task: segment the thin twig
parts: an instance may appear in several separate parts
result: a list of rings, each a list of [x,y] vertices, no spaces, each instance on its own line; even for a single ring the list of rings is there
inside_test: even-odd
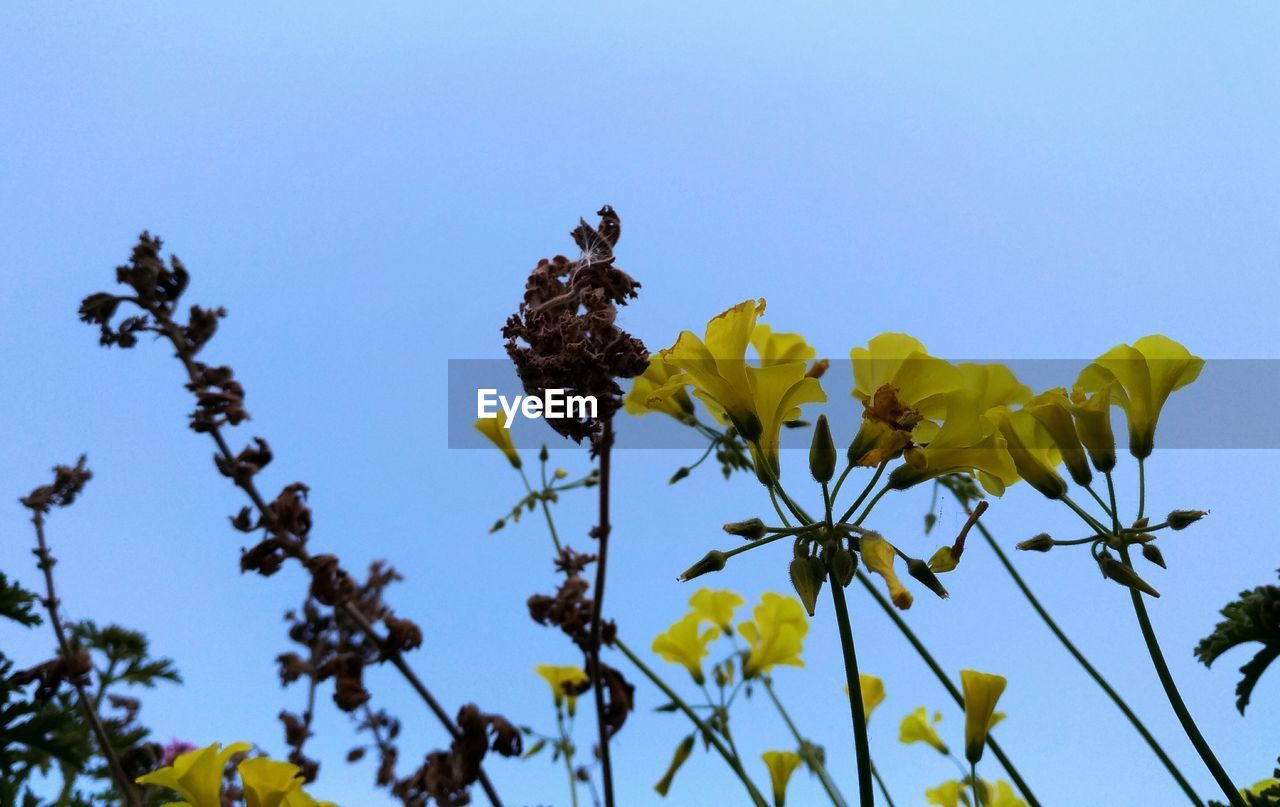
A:
[[[32,522],[34,526],[38,548],[34,551],[44,578],[47,594],[43,601],[50,618],[50,622],[58,644],[63,663],[70,669],[72,664],[72,649],[60,617],[59,606],[52,569],[55,562],[48,548],[45,536],[43,515],[39,509],[32,508]],[[109,736],[82,681],[69,675],[69,680],[77,694],[78,701],[105,758],[112,777],[124,800],[131,807],[138,807],[141,803],[111,744]]]
[[[354,602],[349,599],[338,603],[336,607],[346,616],[351,619],[407,681],[454,740],[461,738],[461,732],[451,717],[408,664],[399,650],[388,643]],[[183,364],[192,385],[198,385],[198,372],[193,358],[180,337],[180,329],[162,309],[152,309],[162,332],[175,348],[177,356]],[[270,518],[269,506],[251,478],[233,480],[243,490],[263,518]],[[208,431],[223,458],[233,463],[235,456],[217,424],[213,424]],[[501,807],[502,802],[484,770],[480,767],[477,779],[492,805]],[[297,559],[305,565],[310,556],[305,547],[297,546]]]
[[[607,565],[608,536],[611,530],[609,512],[610,480],[610,464],[613,435],[611,418],[605,418],[599,444],[599,519],[596,531],[599,547],[593,596],[590,653],[594,684],[593,689],[599,740],[599,753],[604,801],[606,807],[614,807],[612,771],[609,749],[609,731],[606,722],[604,707],[603,678],[600,661],[603,604]]]

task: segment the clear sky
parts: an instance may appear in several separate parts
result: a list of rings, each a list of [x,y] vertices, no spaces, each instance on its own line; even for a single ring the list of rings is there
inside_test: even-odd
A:
[[[147,695],[143,714],[161,739],[250,740],[281,753],[280,708],[300,709],[302,691],[279,691],[273,657],[286,648],[280,613],[301,599],[305,576],[293,567],[269,580],[238,574],[239,537],[224,520],[242,501],[212,467],[208,439],[187,431],[179,368],[160,345],[107,353],[73,314],[82,296],[108,286],[140,229],[160,233],[195,274],[189,301],[225,305],[231,312],[208,357],[235,365],[255,419],[235,437],[268,436],[278,458],[262,479],[269,490],[300,478],[313,486],[315,547],[338,552],[353,567],[388,557],[407,577],[392,599],[427,635],[413,661],[446,705],[469,701],[546,728],[552,711],[533,665],[576,659],[563,637],[528,621],[525,598],[554,585],[545,533],[532,521],[490,537],[485,528],[520,495],[519,482],[495,453],[446,449],[446,360],[502,356],[499,330],[536,258],[570,250],[569,227],[608,201],[624,218],[618,262],[645,284],[623,323],[657,349],[736,301],[764,295],[774,328],[799,330],[833,359],[882,330],[910,331],[940,355],[969,358],[1083,358],[1150,332],[1167,332],[1207,358],[1276,358],[1280,111],[1280,12],[1268,4],[632,4],[266,4],[12,5],[0,14],[0,421],[3,425],[0,567],[35,585],[29,530],[16,498],[84,450],[96,475],[81,503],[50,520],[67,614],[143,628],[188,680]],[[1010,679],[999,736],[1046,804],[1177,804],[1177,791],[1127,724],[1051,639],[980,544],[949,582],[949,602],[920,598],[908,617],[948,667],[996,670]],[[1151,463],[1152,511],[1199,505],[1214,510],[1206,524],[1167,539],[1152,616],[1191,709],[1240,784],[1268,776],[1280,747],[1278,673],[1263,678],[1247,720],[1233,710],[1237,655],[1207,672],[1190,655],[1227,599],[1274,576],[1272,451],[1159,451]],[[719,523],[765,512],[757,485],[704,472],[670,489],[665,477],[692,457],[676,450],[620,453],[609,611],[638,646],[680,615],[690,591],[674,574],[723,538]],[[1068,632],[1125,693],[1206,797],[1213,785],[1180,732],[1146,659],[1124,590],[1101,580],[1084,552],[1016,559]],[[922,704],[945,711],[945,735],[957,744],[963,721],[904,642],[863,595],[851,594],[864,670],[884,677],[889,697],[872,722],[872,752],[901,805],[955,772],[927,749],[896,743],[896,718]],[[826,745],[835,777],[852,793],[853,764],[834,621],[824,602],[806,645],[807,669],[781,671],[777,683],[803,730]],[[615,744],[618,790],[645,804],[685,726],[641,683],[637,711]],[[324,761],[317,793],[347,805],[371,804],[372,763],[347,766],[348,719],[324,708],[312,750]],[[1075,533],[1069,517],[1022,488],[993,505],[988,522],[1006,546],[1037,532]],[[567,804],[560,769],[542,760],[491,763],[493,778],[512,804]],[[374,698],[405,718],[405,764],[444,738],[390,670],[370,674]],[[756,595],[786,588],[785,551],[750,553],[714,582]],[[927,491],[888,499],[876,526],[924,555],[943,539],[919,534]],[[736,787],[716,758],[699,754],[681,772],[668,803],[695,806]],[[780,722],[759,699],[736,720],[750,769],[763,779],[758,751],[788,745]],[[47,634],[0,630],[5,650],[33,663],[51,650]],[[561,529],[583,547],[590,512],[585,497],[564,500]],[[817,783],[800,776],[792,803],[819,803]],[[937,529],[952,533],[964,519],[949,503]],[[576,472],[586,457],[567,450],[554,461]]]

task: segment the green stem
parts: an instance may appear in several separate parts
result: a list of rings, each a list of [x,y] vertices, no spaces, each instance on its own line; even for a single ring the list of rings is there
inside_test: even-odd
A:
[[[1063,495],[1060,500],[1070,508],[1093,529],[1100,534],[1106,535],[1109,531],[1099,521],[1073,501],[1070,497]]]
[[[862,524],[868,516],[871,511],[879,501],[890,489],[887,486],[880,489],[865,507],[862,512],[853,523],[853,526],[858,526]]]
[[[1233,807],[1245,807],[1244,801],[1201,733],[1182,699],[1160,648],[1141,594],[1131,589],[1131,599],[1148,651],[1169,701],[1185,732],[1208,769]],[[1119,550],[1124,564],[1132,570],[1129,547],[1122,544]]]
[[[1113,525],[1117,534],[1121,531],[1120,527],[1119,514],[1115,489],[1114,482],[1112,475],[1109,471],[1105,474],[1108,487],[1109,498],[1111,503],[1111,512],[1113,520]]]
[[[570,731],[566,728],[561,711],[557,706],[557,725],[560,735],[560,749],[565,762],[565,766],[568,777],[572,807],[578,807],[578,801],[575,777],[572,764]]]
[[[1145,475],[1145,458],[1138,458],[1139,485],[1139,504],[1137,518],[1139,520],[1144,516],[1145,510],[1145,490],[1146,486]]]
[[[761,679],[764,688],[798,744],[810,769],[816,773],[824,789],[834,805],[838,807],[846,807],[846,803],[838,788],[832,780],[822,761],[812,751],[812,744],[800,734],[796,726],[774,690],[770,679],[766,677]]]
[[[742,766],[700,717],[696,713],[619,638],[615,638],[612,645],[623,653],[633,665],[668,697],[694,724],[700,731],[703,737],[712,744],[734,771],[747,790],[756,807],[770,807],[767,802],[752,782]]]
[[[846,522],[853,514],[871,492],[887,466],[888,460],[879,464],[873,476],[863,490],[839,520],[841,523]]]
[[[1114,498],[1113,501],[1113,506],[1109,507],[1101,497],[1094,489],[1091,484],[1084,488],[1092,497],[1097,504],[1110,516],[1114,519],[1116,518],[1114,507]]]
[[[546,520],[553,543],[558,557],[562,554],[562,550],[557,531],[545,497],[542,495],[537,495],[540,504],[540,508],[543,513]],[[532,487],[522,467],[519,471],[527,491],[531,495],[535,495]],[[545,479],[545,462],[544,464],[543,480],[544,492],[546,488]]]
[[[981,807],[983,802],[982,797],[982,786],[976,774],[976,762],[970,761],[970,777],[974,798],[974,803],[975,807]]]
[[[871,768],[872,774],[885,800],[887,807],[896,807],[891,797],[886,785],[877,768],[872,761]]]
[[[1121,696],[1107,681],[1065,634],[1043,606],[982,522],[977,521],[977,528],[1021,592],[1052,633],[1075,660],[1107,695],[1129,721],[1159,759],[1193,804],[1203,807],[1203,803],[1155,738]],[[961,502],[968,514],[973,512],[967,500]]]
[[[879,591],[860,569],[855,575],[880,607],[885,612],[955,701],[963,710],[964,700],[960,691],[916,635]],[[987,744],[1028,802],[1030,807],[1042,807],[1020,774],[991,734],[987,738]]]
[[[832,499],[836,498],[846,479],[855,466],[852,462],[849,462],[841,474],[832,490]]]
[[[866,729],[866,718],[861,696],[860,678],[857,665],[856,654],[843,587],[836,582],[833,575],[829,575],[831,581],[830,585],[838,622],[850,701],[857,761],[860,807],[871,807],[875,804],[870,765],[869,746]]]

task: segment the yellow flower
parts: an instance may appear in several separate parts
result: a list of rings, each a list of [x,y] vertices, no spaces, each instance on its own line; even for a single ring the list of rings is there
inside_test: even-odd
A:
[[[992,422],[978,411],[976,398],[970,391],[959,391],[945,395],[946,417],[938,433],[921,451],[923,462],[920,468],[907,463],[894,469],[888,483],[891,488],[904,490],[922,482],[949,473],[975,473],[984,488],[993,495],[1001,495],[1007,485],[1017,481],[1018,475],[1005,440]]]
[[[947,755],[949,751],[948,747],[943,742],[933,726],[942,720],[941,713],[935,713],[931,720],[925,707],[920,707],[903,718],[900,724],[899,741],[905,744],[911,744],[917,742],[923,742],[929,745],[943,755]]]
[[[864,718],[869,721],[872,713],[885,700],[885,693],[883,681],[878,677],[867,674],[860,674],[859,679],[861,697],[863,702]]]
[[[996,716],[994,711],[996,703],[1007,685],[1007,679],[1001,676],[970,670],[962,670],[961,675],[965,712],[965,755],[970,762],[976,764],[982,756],[989,730],[1001,718]]]
[[[860,538],[860,556],[867,569],[879,575],[884,579],[889,591],[891,599],[896,607],[903,610],[910,608],[913,602],[913,596],[905,587],[897,576],[894,567],[896,556],[896,550],[887,540],[875,533],[867,531]]]
[[[806,342],[801,335],[794,333],[775,333],[768,324],[757,323],[750,337],[750,342],[760,357],[762,366],[788,362],[805,362],[816,357],[816,350]]]
[[[555,705],[557,709],[567,701],[567,709],[570,716],[574,716],[576,709],[576,697],[582,691],[587,679],[585,672],[580,668],[573,666],[539,665],[535,667],[535,672],[545,680],[551,688]]]
[[[514,446],[509,430],[498,416],[488,418],[480,418],[475,422],[474,427],[502,451],[514,468],[518,469],[522,468],[522,461]]]
[[[697,683],[702,684],[705,680],[702,669],[702,659],[710,653],[706,646],[720,636],[719,628],[711,628],[699,633],[701,619],[697,613],[690,613],[670,626],[667,631],[655,637],[651,649],[668,662],[685,666]]]
[[[1067,485],[1055,470],[1061,461],[1061,454],[1047,429],[1031,412],[1024,409],[1013,412],[1002,409],[994,413],[1001,435],[1005,438],[1008,451],[1019,477],[1050,499],[1059,499],[1067,493]]]
[[[1022,408],[1040,423],[1057,449],[1073,480],[1083,488],[1092,482],[1092,474],[1073,414],[1073,407],[1063,388],[1056,388],[1033,397]]]
[[[775,807],[782,807],[785,803],[785,796],[790,777],[803,760],[798,754],[789,751],[767,751],[762,754],[762,758],[768,769],[772,785]]]
[[[732,632],[732,620],[735,609],[739,606],[744,604],[745,600],[737,593],[727,590],[713,590],[704,588],[697,591],[689,600],[689,604],[699,619],[710,623],[718,627],[727,634]]]
[[[992,785],[988,782],[983,782],[985,796],[982,800],[983,807],[1027,807],[1027,803],[1018,796],[1009,782],[1001,780]]]
[[[264,757],[243,760],[237,767],[243,787],[246,807],[312,807],[335,806],[328,802],[319,803],[302,789],[304,782],[296,765],[286,762],[275,761]]]
[[[1114,436],[1111,423],[1111,392],[1109,387],[1101,390],[1091,396],[1087,396],[1077,384],[1070,394],[1071,410],[1080,439],[1086,450],[1095,469],[1105,474],[1114,468],[1116,461]]]
[[[800,656],[803,646],[803,639],[809,628],[807,616],[799,601],[791,597],[770,592],[762,595],[761,602],[753,611],[754,621],[746,621],[739,624],[738,629],[750,648],[743,670],[744,677],[749,678],[768,671],[777,665],[804,666]]]
[[[1125,410],[1129,428],[1130,452],[1139,459],[1149,456],[1154,446],[1154,434],[1162,407],[1171,393],[1193,382],[1198,376],[1204,364],[1203,359],[1194,356],[1182,345],[1162,335],[1151,335],[1139,339],[1132,345],[1119,345],[1106,352],[1081,372],[1077,384],[1090,393],[1109,387],[1113,401]]]
[[[853,395],[864,404],[863,422],[850,448],[850,455],[858,464],[873,466],[893,457],[910,442],[928,442],[938,431],[937,422],[946,414],[945,395],[962,387],[964,380],[959,369],[944,360],[929,356],[919,341],[905,334],[885,333],[871,339],[866,347],[853,348],[851,355],[855,384]]]
[[[808,377],[803,361],[782,361],[776,357],[759,367],[748,366],[746,359],[746,347],[757,328],[756,319],[764,310],[764,300],[742,302],[709,321],[703,340],[687,330],[682,332],[672,347],[661,351],[660,358],[679,370],[657,394],[672,386],[689,384],[719,422],[732,425],[750,446],[757,473],[763,481],[778,475],[778,454],[779,434],[783,423],[800,418],[802,404],[824,402],[826,398],[817,379]]]
[[[227,762],[233,755],[248,752],[251,746],[246,743],[234,743],[222,749],[215,743],[207,747],[179,755],[171,765],[137,778],[136,783],[159,786],[177,792],[182,798],[188,807],[222,807],[221,795],[223,775]]]
[[[958,807],[962,804],[961,797],[965,784],[955,780],[951,780],[925,791],[926,802],[931,805],[938,805],[938,807]],[[968,805],[967,798],[963,803]]]
[[[653,356],[644,374],[634,379],[631,390],[624,396],[623,405],[628,413],[639,416],[653,412],[666,414],[686,424],[693,424],[694,406],[683,386],[670,384],[671,378],[679,372],[659,356]]]
[[[960,363],[956,365],[963,380],[963,387],[974,394],[979,412],[984,412],[999,407],[1025,403],[1033,396],[1030,388],[1022,384],[1007,366],[999,364]]]

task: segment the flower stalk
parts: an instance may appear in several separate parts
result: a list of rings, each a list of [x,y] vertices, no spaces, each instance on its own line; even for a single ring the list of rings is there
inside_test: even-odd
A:
[[[872,781],[869,746],[867,735],[865,710],[860,693],[860,680],[855,649],[843,587],[834,581],[830,586],[839,628],[847,682],[850,694],[850,703],[857,760],[860,805],[871,807],[875,799]]]
[[[717,750],[742,783],[756,807],[769,807],[768,803],[760,793],[743,768],[737,756],[728,749],[709,726],[700,718],[686,702],[639,658],[621,639],[615,637],[613,644],[631,663],[669,698],[675,706],[691,720],[706,740]]]
[[[1203,807],[1203,803],[1189,783],[1152,734],[1123,698],[1109,683],[1066,635],[1035,595],[981,520],[976,520],[975,526],[1020,591],[1051,632],[1075,660],[1121,711],[1148,745],[1191,802],[1198,807]],[[959,497],[962,505],[971,517],[975,511],[966,498]]]
[[[613,440],[612,417],[603,419],[603,429],[597,447],[599,458],[599,514],[596,534],[598,545],[592,612],[590,655],[592,667],[593,690],[598,732],[599,752],[604,802],[607,807],[613,807],[614,802],[612,770],[609,746],[610,732],[606,721],[603,676],[600,664],[600,653],[602,630],[602,613],[606,579],[608,544],[611,527],[609,514],[611,470],[611,451]]]
[[[1181,697],[1154,632],[1142,595],[1136,590],[1130,589],[1131,600],[1149,654],[1168,699],[1185,732],[1232,807],[1246,807],[1244,800],[1203,736]],[[1119,550],[1123,564],[1132,570],[1129,546],[1122,544]]]

